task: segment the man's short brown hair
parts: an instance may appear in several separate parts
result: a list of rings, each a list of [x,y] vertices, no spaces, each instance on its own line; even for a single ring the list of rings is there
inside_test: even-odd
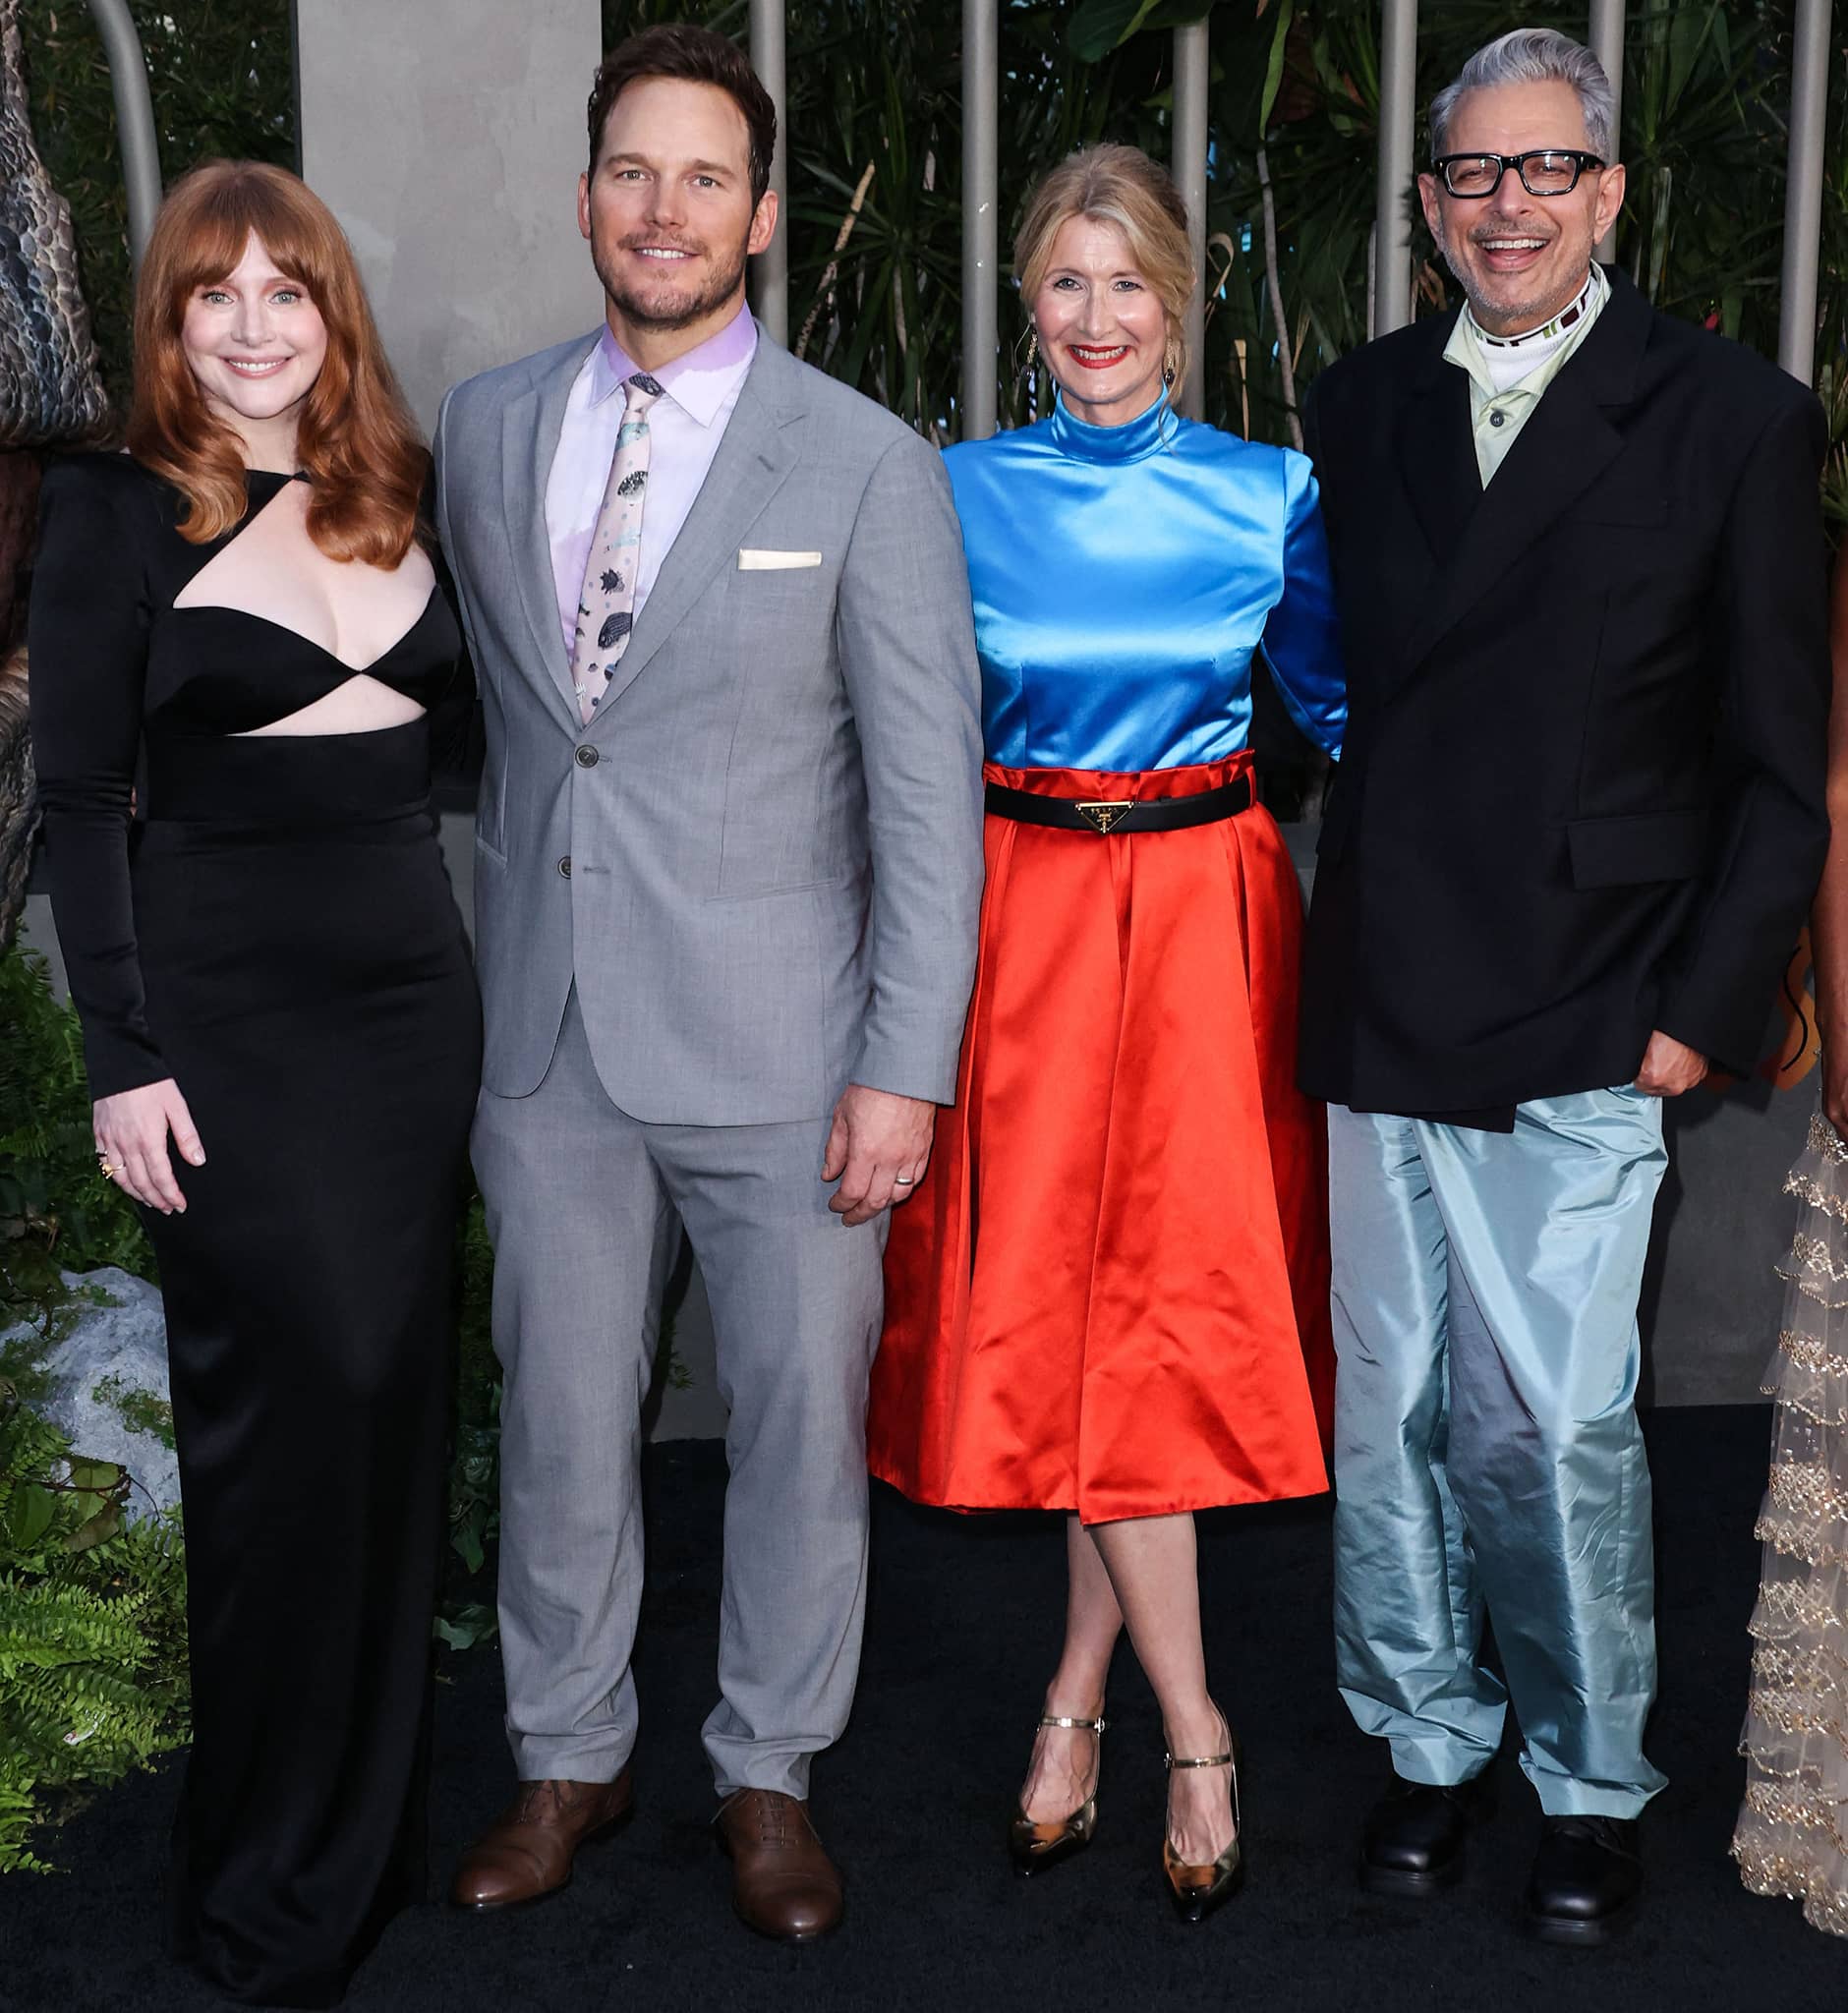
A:
[[[606,57],[597,74],[588,103],[590,172],[595,175],[607,118],[622,90],[631,83],[657,77],[708,84],[727,92],[742,113],[749,138],[749,169],[753,210],[768,190],[777,135],[775,104],[740,48],[727,36],[704,27],[661,24],[628,37]]]

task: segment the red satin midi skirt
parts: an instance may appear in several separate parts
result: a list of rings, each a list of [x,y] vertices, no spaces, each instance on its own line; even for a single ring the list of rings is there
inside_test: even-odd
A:
[[[963,1509],[1056,1509],[1104,1522],[1317,1493],[1328,1487],[1325,1458],[1332,1387],[1324,1112],[1294,1087],[1301,908],[1296,873],[1274,820],[1259,808],[1188,830],[1104,835],[989,818],[978,969],[960,1059],[957,1105],[940,1113],[933,1155],[913,1197],[893,1212],[886,1259],[886,1323],[871,1380],[869,1467],[914,1500]],[[988,767],[987,778],[1020,790],[1080,800],[1191,794],[1251,775],[1248,752],[1215,764],[1137,775]]]

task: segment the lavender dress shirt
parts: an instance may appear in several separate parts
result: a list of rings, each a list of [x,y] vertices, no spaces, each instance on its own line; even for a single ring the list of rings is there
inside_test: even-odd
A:
[[[665,392],[650,413],[651,452],[634,604],[637,617],[706,478],[755,353],[758,329],[742,304],[734,319],[706,341],[652,374]],[[616,446],[623,409],[622,382],[640,367],[626,355],[606,325],[571,387],[547,489],[546,515],[562,641],[568,661],[589,548]]]

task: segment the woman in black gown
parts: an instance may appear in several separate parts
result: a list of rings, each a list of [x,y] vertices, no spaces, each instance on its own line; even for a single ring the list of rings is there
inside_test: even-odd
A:
[[[388,373],[346,243],[325,206],[281,169],[216,162],[180,183],[161,213],[140,281],[130,454],[74,456],[48,472],[29,620],[34,744],[58,934],[81,1015],[103,1168],[144,1206],[160,1267],[187,1533],[196,1734],[174,1834],[175,1952],[232,1997],[264,2004],[331,2005],[389,1914],[423,1894],[423,1782],[452,1330],[452,1234],[478,1076],[479,1002],[428,798],[433,721],[469,704],[458,631],[417,531],[425,454]]]

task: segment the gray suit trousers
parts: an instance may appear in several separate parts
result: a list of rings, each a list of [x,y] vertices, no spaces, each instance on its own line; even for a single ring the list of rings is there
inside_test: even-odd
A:
[[[612,1779],[635,1745],[638,1706],[630,1662],[643,1584],[639,1424],[676,1213],[692,1243],[711,1296],[721,1393],[730,1409],[718,1702],[703,1731],[721,1796],[749,1786],[807,1797],[810,1756],[839,1738],[852,1702],[864,1615],[869,1538],[864,1422],[869,1372],[880,1333],[885,1218],[848,1230],[829,1209],[820,1173],[830,1120],[733,1126],[643,1123],[619,1110],[598,1079],[574,989],[547,1076],[529,1096],[481,1095],[472,1150],[496,1255],[492,1331],[503,1373],[500,1619],[509,1735],[519,1778]]]

